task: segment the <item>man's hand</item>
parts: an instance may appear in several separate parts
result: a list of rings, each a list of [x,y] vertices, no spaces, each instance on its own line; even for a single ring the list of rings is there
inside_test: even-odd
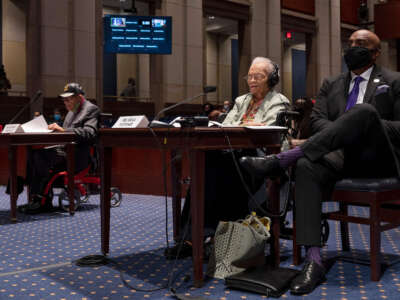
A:
[[[305,139],[291,139],[290,141],[289,139],[290,148],[295,148],[293,147],[299,146],[305,142],[307,140]]]
[[[57,123],[53,123],[49,125],[48,124],[48,128],[49,130],[53,130],[59,132],[63,132],[65,131],[64,128],[60,127]]]

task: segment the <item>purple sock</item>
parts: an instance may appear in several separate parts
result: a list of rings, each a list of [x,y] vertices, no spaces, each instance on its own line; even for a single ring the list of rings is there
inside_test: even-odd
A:
[[[322,262],[320,252],[321,247],[312,246],[314,247],[309,247],[307,250],[307,257],[306,259],[311,262],[312,260],[320,265],[322,265]]]
[[[279,163],[282,168],[286,168],[296,163],[298,159],[304,156],[302,149],[298,146],[294,148],[277,154],[277,158],[279,159]]]

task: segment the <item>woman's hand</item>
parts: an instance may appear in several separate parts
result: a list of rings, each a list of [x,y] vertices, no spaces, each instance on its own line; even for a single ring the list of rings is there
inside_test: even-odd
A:
[[[243,126],[265,126],[265,125],[264,123],[252,122],[247,122],[240,124]]]
[[[53,123],[49,125],[48,124],[48,128],[49,130],[53,130],[59,132],[63,132],[65,131],[64,128],[60,127],[57,123]]]

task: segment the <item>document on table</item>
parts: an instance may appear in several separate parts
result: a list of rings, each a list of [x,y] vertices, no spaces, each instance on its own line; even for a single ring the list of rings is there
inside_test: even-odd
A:
[[[271,125],[269,126],[238,126],[228,125],[224,125],[221,123],[214,121],[209,121],[209,127],[213,126],[222,127],[243,127],[249,129],[261,130],[270,129],[281,129],[286,130],[287,128],[288,127],[276,126]]]
[[[252,129],[257,129],[255,130],[260,129],[258,130],[265,129],[287,129],[287,127],[279,126],[274,126],[270,125],[272,126],[245,126],[245,128]]]
[[[25,123],[21,125],[22,128],[25,133],[48,133],[54,131],[48,129],[48,125],[46,121],[42,115],[40,116],[35,118],[30,121]]]

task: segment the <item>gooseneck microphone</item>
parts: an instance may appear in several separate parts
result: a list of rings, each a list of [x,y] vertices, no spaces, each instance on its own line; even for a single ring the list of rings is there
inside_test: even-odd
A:
[[[158,112],[154,119],[153,120],[149,125],[149,127],[170,127],[170,124],[163,122],[158,121],[161,115],[166,112],[171,110],[183,104],[192,102],[192,101],[209,93],[214,92],[218,89],[214,86],[206,86],[203,88],[203,92],[192,97],[188,98],[185,99],[173,105],[167,107]]]
[[[8,124],[12,124],[22,113],[23,112],[34,103],[42,96],[42,91],[40,90],[38,90],[28,103],[20,110],[17,113],[8,123]]]

